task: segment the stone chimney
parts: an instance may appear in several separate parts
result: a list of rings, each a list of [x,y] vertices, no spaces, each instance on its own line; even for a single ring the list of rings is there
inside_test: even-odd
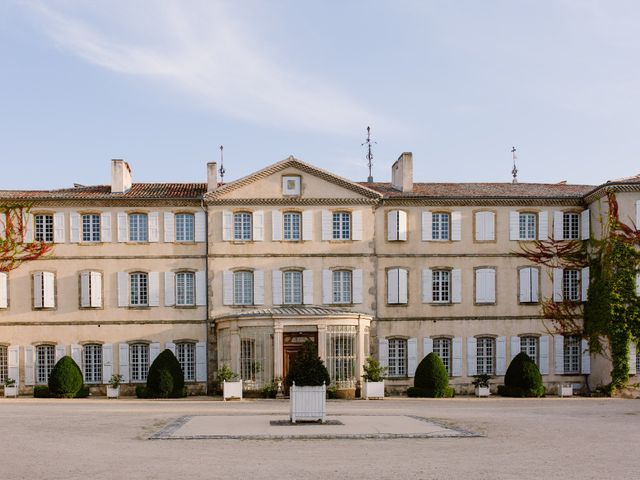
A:
[[[126,193],[131,189],[132,184],[131,173],[131,169],[128,163],[121,159],[112,159],[111,180],[111,193],[121,194]]]
[[[207,193],[214,192],[217,188],[217,162],[208,162],[207,165]]]
[[[413,177],[412,152],[403,152],[392,167],[392,187],[404,193],[411,192],[413,191]]]

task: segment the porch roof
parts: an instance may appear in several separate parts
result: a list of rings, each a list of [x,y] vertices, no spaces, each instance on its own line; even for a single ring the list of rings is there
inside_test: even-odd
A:
[[[276,307],[241,311],[233,313],[228,313],[217,317],[213,320],[233,318],[262,317],[325,317],[329,316],[334,317],[355,317],[359,316],[364,317],[371,318],[371,314],[337,308],[310,305],[308,306],[293,306]]]

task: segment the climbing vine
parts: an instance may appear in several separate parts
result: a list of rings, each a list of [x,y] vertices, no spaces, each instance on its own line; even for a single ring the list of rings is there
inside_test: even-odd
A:
[[[45,256],[51,252],[52,245],[44,242],[36,241],[32,239],[27,239],[27,220],[30,209],[29,205],[0,205],[0,272],[8,272],[17,268],[23,263],[41,258]]]

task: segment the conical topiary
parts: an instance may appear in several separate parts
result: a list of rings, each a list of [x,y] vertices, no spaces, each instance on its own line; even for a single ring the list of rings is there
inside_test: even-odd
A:
[[[447,397],[452,397],[454,393],[453,388],[448,387],[448,374],[442,361],[435,352],[431,352],[421,361],[416,370],[414,380],[414,387],[408,389],[407,394],[413,397],[432,397],[436,398]]]
[[[83,376],[80,368],[74,360],[69,356],[64,356],[56,363],[50,374],[48,384],[50,397],[73,398],[80,392],[83,386]]]
[[[323,384],[329,385],[330,381],[330,376],[324,364],[317,354],[315,344],[308,339],[302,346],[296,355],[290,367],[285,380],[287,385],[290,386],[295,382],[295,386],[319,386]]]
[[[511,397],[539,397],[544,395],[545,390],[542,382],[542,378],[538,368],[534,361],[525,352],[520,352],[511,362],[505,374],[505,385],[498,388],[498,394]]]
[[[147,381],[145,395],[148,398],[165,398],[170,397],[175,398],[185,396],[184,381],[184,375],[181,367],[175,355],[170,350],[166,349],[158,355],[158,356],[150,366]]]

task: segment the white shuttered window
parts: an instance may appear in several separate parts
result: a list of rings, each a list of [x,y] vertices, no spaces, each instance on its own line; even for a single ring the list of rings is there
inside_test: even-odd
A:
[[[396,268],[387,270],[387,285],[388,291],[387,300],[388,304],[407,304],[408,298],[408,273],[407,269],[399,268]]]

